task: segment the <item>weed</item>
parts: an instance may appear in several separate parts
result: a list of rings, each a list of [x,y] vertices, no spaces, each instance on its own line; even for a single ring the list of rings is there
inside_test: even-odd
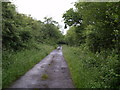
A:
[[[43,74],[41,77],[43,81],[44,80],[48,79],[48,75],[47,74]]]

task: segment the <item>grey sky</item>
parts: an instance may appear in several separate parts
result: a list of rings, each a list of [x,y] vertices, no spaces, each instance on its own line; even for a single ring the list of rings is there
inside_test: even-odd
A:
[[[64,12],[70,8],[73,8],[74,6],[74,2],[78,1],[76,0],[9,0],[12,2],[17,6],[17,11],[24,14],[30,15],[34,18],[38,20],[44,21],[43,20],[43,18],[47,16],[48,17],[52,17],[53,19],[54,20],[58,22],[60,22],[58,23],[62,26],[61,30],[64,30],[64,25],[62,17],[63,13],[66,13]]]

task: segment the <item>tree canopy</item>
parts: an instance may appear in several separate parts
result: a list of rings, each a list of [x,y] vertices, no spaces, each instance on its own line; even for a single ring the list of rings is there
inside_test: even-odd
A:
[[[72,27],[76,27],[75,31],[71,32],[72,33],[76,32],[77,37],[78,36],[74,41],[80,43],[81,39],[82,41],[82,42],[87,44],[89,48],[93,51],[100,51],[102,49],[111,49],[116,48],[118,49],[120,45],[120,23],[120,2],[96,2],[98,3],[94,2],[76,2],[75,5],[76,8],[75,9],[71,8],[65,13],[64,13],[63,17],[65,21],[65,25],[66,24]],[[67,37],[71,37],[69,36],[68,36],[70,31],[68,31]],[[79,38],[79,42],[78,40],[77,38]],[[73,44],[74,46],[74,43]]]
[[[2,23],[3,31],[2,30],[3,34],[2,36],[3,42],[3,49],[8,49],[8,50],[10,49],[17,50],[28,47],[35,43],[41,43],[54,44],[58,43],[60,38],[62,37],[62,33],[60,31],[58,25],[59,27],[58,23],[51,18],[45,17],[45,21],[43,22],[39,20],[36,20],[31,17],[27,15],[18,13],[16,10],[16,9],[15,5],[10,3],[11,2],[3,2],[2,5],[2,13],[3,11],[2,15],[3,19],[2,18],[3,25]]]

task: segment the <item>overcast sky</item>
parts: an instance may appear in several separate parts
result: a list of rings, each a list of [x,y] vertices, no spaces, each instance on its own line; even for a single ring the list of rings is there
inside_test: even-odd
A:
[[[74,2],[78,1],[76,0],[9,0],[12,2],[16,5],[18,13],[19,12],[25,14],[30,15],[34,18],[38,20],[44,21],[44,20],[43,18],[47,16],[48,17],[53,17],[53,20],[57,21],[57,23],[58,21],[61,26],[62,24],[62,29],[60,30],[63,30],[64,26],[63,20],[62,17],[63,13],[70,8],[74,8]]]

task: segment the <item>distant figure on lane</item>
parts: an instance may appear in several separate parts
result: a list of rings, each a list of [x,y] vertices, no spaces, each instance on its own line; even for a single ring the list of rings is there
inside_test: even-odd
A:
[[[58,45],[57,50],[60,50],[60,46],[59,47]]]
[[[57,48],[57,50],[61,50],[62,48],[62,46],[60,44]]]

